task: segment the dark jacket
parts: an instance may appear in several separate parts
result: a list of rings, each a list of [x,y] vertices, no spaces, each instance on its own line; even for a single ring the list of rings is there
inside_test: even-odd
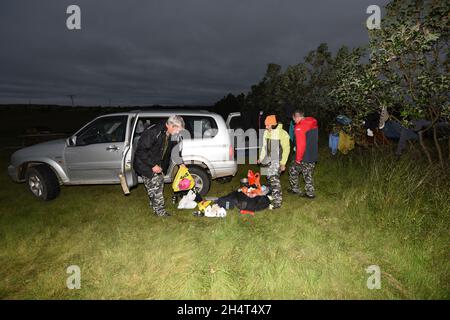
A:
[[[306,117],[297,124],[295,126],[296,151],[295,159],[297,163],[301,161],[310,163],[317,162],[318,158],[318,129],[317,120],[311,117]]]
[[[134,168],[138,175],[150,178],[154,175],[152,168],[156,165],[160,166],[165,174],[170,164],[172,150],[179,142],[173,140],[171,136],[168,137],[168,142],[164,158],[163,155],[164,142],[167,135],[167,129],[164,121],[159,124],[156,124],[149,127],[143,131],[139,139],[134,158]]]

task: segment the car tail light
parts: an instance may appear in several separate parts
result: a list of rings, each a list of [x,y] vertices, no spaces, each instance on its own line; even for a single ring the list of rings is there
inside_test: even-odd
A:
[[[229,158],[230,156],[229,160],[231,161],[234,160],[234,149],[232,145],[230,145],[229,148]]]

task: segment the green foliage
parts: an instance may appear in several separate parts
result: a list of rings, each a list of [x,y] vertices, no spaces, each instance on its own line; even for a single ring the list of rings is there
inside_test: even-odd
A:
[[[307,90],[306,90],[308,78],[308,70],[304,64],[295,64],[297,65],[288,66],[282,77],[281,82],[281,94],[287,104],[297,106],[302,105],[303,100]]]
[[[370,48],[371,58],[370,63],[384,81],[389,81],[391,87],[395,89],[399,102],[396,106],[405,123],[414,118],[423,118],[434,121],[445,113],[445,108],[448,108],[448,93],[449,79],[446,61],[442,59],[448,49],[448,15],[449,1],[393,1],[387,8],[387,14],[382,23],[382,29],[370,31]]]
[[[326,110],[332,106],[333,104],[328,94],[332,85],[332,75],[334,63],[331,52],[329,52],[327,44],[321,43],[316,50],[309,52],[305,59],[309,76],[309,80],[305,92],[303,104],[303,109],[308,113],[313,113],[318,117],[320,110]]]

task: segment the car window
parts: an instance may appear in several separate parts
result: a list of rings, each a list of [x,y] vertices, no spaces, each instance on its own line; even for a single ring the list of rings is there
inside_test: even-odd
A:
[[[230,126],[230,129],[243,129],[242,120],[241,116],[235,116],[231,118],[229,126]]]
[[[190,134],[192,138],[212,138],[217,135],[218,128],[216,122],[213,117],[205,116],[182,116],[185,122],[185,128]]]
[[[187,130],[193,139],[195,130],[197,130],[196,135],[205,138],[210,138],[214,137],[217,133],[217,124],[215,120],[211,117],[205,116],[182,116],[185,123],[185,130]],[[159,123],[167,121],[168,117],[139,117],[134,134],[133,140],[136,141],[144,130],[150,126]]]
[[[151,126],[155,124],[158,124],[162,122],[166,122],[168,118],[169,117],[139,117],[136,126],[134,134],[133,139],[137,139],[141,135],[144,130]]]
[[[112,116],[108,117],[103,117],[96,120],[91,123],[80,132],[77,134],[76,145],[79,146],[100,143],[123,142],[125,139],[126,126],[127,120],[127,116]]]

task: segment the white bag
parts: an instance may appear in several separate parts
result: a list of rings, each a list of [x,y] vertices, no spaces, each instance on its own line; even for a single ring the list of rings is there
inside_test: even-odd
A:
[[[198,204],[194,201],[196,197],[196,195],[191,189],[180,201],[178,205],[178,209],[194,209],[197,205]]]
[[[205,209],[205,217],[226,217],[226,210],[216,204],[209,206]]]

